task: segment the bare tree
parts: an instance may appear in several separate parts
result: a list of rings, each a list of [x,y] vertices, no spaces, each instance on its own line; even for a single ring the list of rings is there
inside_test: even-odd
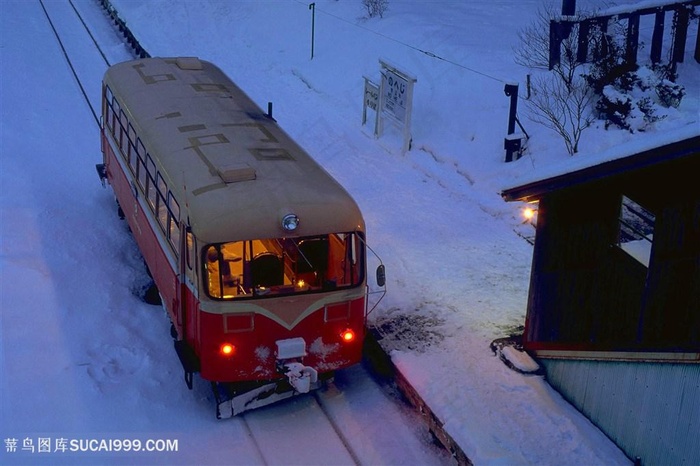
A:
[[[557,132],[563,139],[569,154],[573,155],[578,152],[578,145],[582,132],[593,124],[595,117],[592,111],[592,105],[596,98],[592,90],[581,76],[575,76],[568,85],[559,75],[545,75],[536,78],[534,81],[532,98],[527,102],[532,114],[528,117],[533,121]]]
[[[553,19],[559,17],[555,7],[551,3],[539,8],[535,21],[530,25],[519,31],[520,46],[514,49],[514,59],[516,63],[531,69],[549,71],[550,24]],[[576,76],[580,64],[577,60],[578,26],[571,29],[570,35],[561,42],[561,57],[559,63],[553,66],[552,70],[567,86],[571,84]]]
[[[368,15],[371,18],[377,16],[383,17],[384,12],[388,9],[388,0],[362,0],[363,6],[367,9]]]
[[[582,132],[593,124],[595,120],[593,109],[596,97],[588,82],[582,77],[583,65],[578,59],[579,25],[572,23],[568,30],[559,29],[567,34],[560,42],[560,60],[550,71],[550,26],[552,21],[561,17],[552,4],[539,8],[536,20],[529,26],[519,32],[520,46],[514,50],[515,62],[532,70],[540,70],[539,75],[532,80],[531,91],[532,98],[527,102],[532,115],[528,117],[533,121],[555,131],[563,138],[567,150],[570,155],[577,153]],[[578,17],[584,16],[579,13]]]

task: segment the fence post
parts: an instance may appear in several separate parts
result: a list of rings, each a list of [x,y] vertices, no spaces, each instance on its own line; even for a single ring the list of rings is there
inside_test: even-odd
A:
[[[698,32],[696,36],[696,41],[694,57],[696,61],[696,62],[700,63],[700,26]]]
[[[672,48],[672,63],[675,67],[675,63],[682,63],[684,58],[685,46],[689,21],[689,11],[682,5],[676,9],[674,17],[675,27],[675,36]]]
[[[562,27],[560,22],[554,20],[550,20],[549,39],[549,70],[551,71],[554,67],[560,63],[560,57],[561,33]]]
[[[650,57],[653,64],[661,62],[661,55],[662,47],[665,16],[665,11],[661,9],[655,13],[655,20],[651,46]]]
[[[639,22],[640,16],[637,14],[631,14],[628,18],[628,23],[626,41],[626,59],[628,63],[637,64],[637,59],[639,36]]]
[[[575,15],[576,5],[576,0],[562,0],[562,15],[568,16],[572,16]]]

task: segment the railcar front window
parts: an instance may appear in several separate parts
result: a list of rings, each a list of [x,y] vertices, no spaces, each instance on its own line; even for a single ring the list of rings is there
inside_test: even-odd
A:
[[[218,299],[253,298],[323,291],[358,286],[364,279],[364,245],[356,233],[335,234],[297,238],[280,238],[212,244],[204,248],[204,287],[211,298]]]

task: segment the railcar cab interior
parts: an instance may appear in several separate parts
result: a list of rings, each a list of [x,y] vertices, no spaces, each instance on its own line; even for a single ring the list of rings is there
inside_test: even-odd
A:
[[[204,289],[211,299],[222,300],[285,295],[348,288],[360,285],[364,279],[364,242],[358,233],[334,233],[333,234],[294,238],[279,238],[241,241],[211,244],[204,247]]]

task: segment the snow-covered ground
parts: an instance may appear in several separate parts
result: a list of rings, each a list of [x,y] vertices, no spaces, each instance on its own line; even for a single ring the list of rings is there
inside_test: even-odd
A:
[[[320,0],[315,3],[315,58],[311,59],[311,10],[305,1],[174,1],[112,0],[148,52],[160,56],[198,56],[218,64],[263,108],[272,100],[277,121],[352,193],[366,216],[369,243],[387,265],[388,295],[369,318],[383,333],[392,358],[475,464],[626,464],[630,461],[591,423],[568,404],[539,376],[524,376],[509,369],[489,350],[489,343],[523,325],[532,248],[521,236],[534,233],[520,217],[521,205],[504,203],[499,191],[560,164],[587,163],[602,154],[651,145],[674,132],[700,133],[700,67],[688,54],[678,73],[688,92],[679,109],[641,135],[597,126],[584,132],[579,154],[571,158],[555,134],[527,120],[524,102],[520,101],[520,118],[531,137],[527,154],[517,162],[503,163],[509,99],[503,93],[505,82],[524,82],[527,71],[513,63],[511,50],[517,45],[517,31],[534,20],[543,0],[389,1],[384,18],[367,19],[360,0]],[[125,227],[116,217],[110,191],[101,188],[93,165],[101,161],[98,132],[37,1],[1,1],[0,94],[0,308],[0,384],[2,399],[0,463],[44,462],[250,464],[261,460],[246,453],[246,435],[240,423],[214,423],[206,393],[186,391],[163,313],[138,301],[129,291],[142,279],[142,265]],[[379,81],[379,58],[386,59],[417,78],[413,108],[413,150],[402,155],[399,129],[388,126],[384,138],[374,139],[371,126],[361,126],[363,75]],[[22,451],[22,440],[65,437],[117,438],[179,438],[181,451],[168,454],[63,457]],[[376,394],[349,380],[365,372],[351,371],[339,378],[348,395],[367,399],[367,409],[375,409]],[[104,70],[96,59],[94,82],[86,90],[93,102],[99,102],[99,79]],[[85,15],[95,15],[98,2],[72,0]],[[402,457],[389,455],[363,459],[368,463],[398,463]],[[424,451],[418,435],[413,446],[395,446],[396,450]],[[578,0],[579,9],[602,5],[604,0]],[[124,47],[113,39],[112,56],[125,56]],[[309,462],[292,451],[283,463]],[[8,451],[6,439],[18,438],[17,452]],[[297,451],[318,448],[312,438]],[[333,464],[333,459],[318,457],[318,464]],[[283,445],[285,431],[272,433]],[[652,33],[643,23],[642,37]]]

